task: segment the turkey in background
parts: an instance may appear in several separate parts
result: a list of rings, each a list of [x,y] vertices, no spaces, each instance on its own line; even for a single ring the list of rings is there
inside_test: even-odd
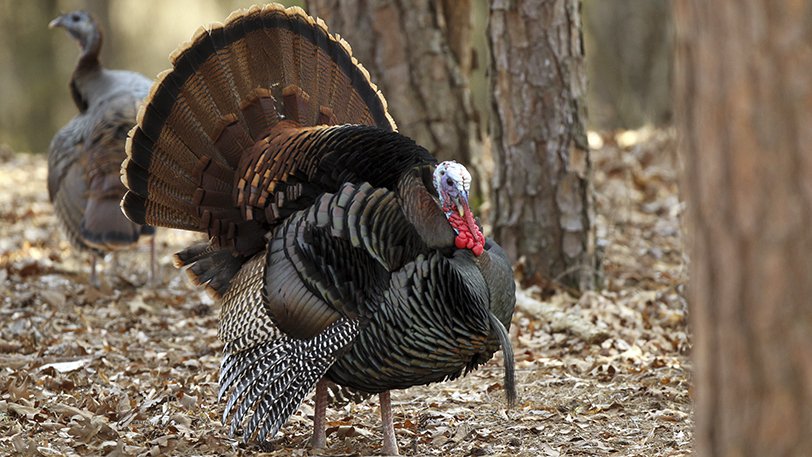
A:
[[[79,113],[54,136],[49,149],[48,168],[48,192],[63,230],[75,250],[89,252],[92,258],[90,281],[95,286],[99,285],[96,269],[97,258],[108,252],[130,248],[137,243],[141,235],[155,235],[153,227],[130,222],[121,211],[120,202],[126,190],[120,181],[120,168],[125,156],[125,146],[128,132],[133,127],[138,107],[149,91],[152,81],[137,72],[105,69],[98,60],[102,42],[102,33],[93,17],[86,11],[74,11],[58,17],[49,23],[50,28],[63,28],[79,43],[81,53],[70,82],[70,92]],[[153,236],[150,242],[150,281],[154,278],[155,262],[155,245]]]
[[[329,34],[324,23],[308,16],[301,9],[271,5],[235,12],[222,24],[203,29],[171,56],[174,69],[162,74],[138,118],[122,171],[127,191],[121,206],[135,223],[205,232],[211,240],[177,253],[176,263],[221,300],[220,338],[225,344],[220,376],[220,396],[228,397],[223,419],[231,422],[231,433],[241,430],[243,440],[266,441],[273,437],[315,386],[317,392],[312,446],[325,446],[326,380],[367,394],[380,394],[385,454],[397,454],[398,445],[393,426],[389,391],[456,378],[487,362],[501,346],[505,356],[505,383],[509,405],[515,401],[512,348],[507,332],[516,300],[512,268],[500,246],[484,236],[468,205],[471,176],[458,162],[437,162],[428,151],[398,133],[383,98],[345,42]]]

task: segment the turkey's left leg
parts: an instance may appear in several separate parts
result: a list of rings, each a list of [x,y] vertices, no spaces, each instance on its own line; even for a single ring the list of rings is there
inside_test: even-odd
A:
[[[315,402],[314,423],[313,434],[311,440],[311,448],[318,449],[326,447],[326,416],[327,394],[327,382],[325,379],[321,379],[316,385]]]
[[[153,234],[150,240],[150,269],[148,279],[148,285],[155,285],[156,277],[156,260],[155,249],[156,243],[155,238],[156,240],[156,234]]]
[[[95,253],[91,253],[91,258],[90,277],[89,281],[91,286],[98,289],[100,285],[97,274],[97,256]]]

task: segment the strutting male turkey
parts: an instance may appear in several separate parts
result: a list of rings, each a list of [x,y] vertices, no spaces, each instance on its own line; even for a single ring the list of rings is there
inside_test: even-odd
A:
[[[76,250],[90,252],[92,257],[90,282],[97,285],[96,268],[97,257],[111,251],[128,248],[135,244],[141,235],[152,235],[154,228],[133,223],[122,213],[119,203],[126,190],[120,180],[120,168],[124,159],[127,134],[134,124],[138,106],[149,91],[152,81],[138,73],[104,68],[98,59],[102,43],[102,33],[93,17],[86,11],[73,11],[56,18],[48,24],[50,28],[63,28],[80,44],[81,53],[70,82],[70,91],[79,113],[53,137],[49,150],[48,171],[48,191],[59,221],[69,241]],[[150,278],[154,273],[154,237],[151,246],[151,261]]]
[[[345,42],[329,34],[323,21],[308,16],[300,9],[270,5],[234,12],[225,23],[200,30],[170,58],[174,68],[160,75],[139,115],[137,127],[132,131],[122,177],[129,190],[122,202],[125,213],[137,223],[206,232],[211,241],[185,249],[175,257],[194,280],[222,298],[219,335],[225,344],[220,376],[220,396],[228,398],[223,419],[247,441],[254,438],[262,442],[271,439],[316,385],[313,447],[325,446],[326,379],[356,391],[380,394],[385,454],[397,453],[388,391],[455,378],[488,361],[501,346],[505,354],[508,401],[515,400],[512,352],[507,332],[515,302],[512,268],[501,247],[483,237],[467,203],[471,175],[455,161],[438,163],[426,150],[397,132],[384,100]]]

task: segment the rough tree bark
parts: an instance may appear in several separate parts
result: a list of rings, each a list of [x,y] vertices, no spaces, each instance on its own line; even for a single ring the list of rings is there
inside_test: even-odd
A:
[[[370,72],[373,80],[383,92],[400,132],[412,138],[442,160],[454,160],[474,166],[474,175],[479,168],[481,143],[477,114],[472,106],[468,78],[471,67],[471,0],[445,0],[441,1],[421,0],[406,2],[402,0],[307,0],[307,11],[325,20],[332,32],[338,33],[352,45],[353,53]]]
[[[692,0],[673,3],[677,30],[677,117],[685,168],[684,183],[691,241],[690,306],[695,335],[694,354],[696,377],[696,452],[702,456],[812,456],[812,323],[812,119],[812,6],[807,2],[780,2],[756,0],[735,4]]]
[[[493,222],[494,235],[514,260],[524,256],[524,282],[547,284],[551,281],[580,289],[592,288],[596,271],[590,215],[589,180],[590,165],[584,125],[586,84],[579,0],[496,0],[491,3],[489,34],[491,53],[492,118],[493,151],[496,167],[493,184],[494,197]]]

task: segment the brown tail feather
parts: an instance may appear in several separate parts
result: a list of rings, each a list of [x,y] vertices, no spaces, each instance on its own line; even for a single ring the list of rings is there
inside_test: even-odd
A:
[[[193,245],[174,255],[174,262],[176,267],[187,267],[186,271],[193,283],[197,285],[205,285],[208,291],[217,298],[221,297],[227,290],[231,279],[241,267],[243,259],[233,256],[229,250],[221,249],[211,245],[207,241]]]
[[[125,213],[136,222],[202,231],[208,228],[204,221],[207,211],[197,204],[209,193],[208,202],[217,191],[229,193],[235,186],[234,177],[241,157],[277,123],[285,117],[305,126],[342,123],[374,125],[389,131],[396,128],[387,110],[385,100],[370,80],[368,72],[353,58],[346,42],[329,34],[324,22],[309,17],[299,8],[284,8],[276,4],[234,12],[225,23],[199,29],[190,42],[180,47],[171,57],[174,69],[160,75],[138,116],[138,125],[131,133],[127,146],[128,157],[122,168],[122,178],[129,191],[122,202]]]

